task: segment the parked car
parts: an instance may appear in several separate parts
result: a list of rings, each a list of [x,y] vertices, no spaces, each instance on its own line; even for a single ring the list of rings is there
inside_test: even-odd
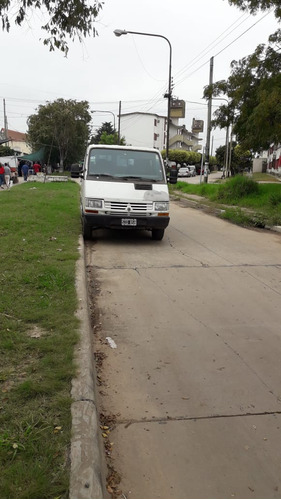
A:
[[[201,172],[201,166],[202,165],[198,164],[195,166],[196,172],[199,176]],[[204,165],[203,163],[202,170],[202,177],[204,174]],[[210,169],[208,169],[208,176],[210,173]]]
[[[178,177],[190,177],[191,175],[190,171],[188,167],[180,167],[178,171]]]
[[[196,176],[196,169],[195,165],[188,165],[188,167],[190,171],[190,173],[192,177],[195,176]]]
[[[72,163],[70,170],[71,174],[71,178],[78,178],[80,174],[81,172],[82,174],[83,169],[82,165],[81,165],[78,163],[74,163],[73,165]]]
[[[166,160],[165,159],[164,163],[166,171],[167,180],[170,184],[174,184],[177,182],[178,172],[177,166],[175,162],[171,161],[168,162],[168,164],[166,164]]]

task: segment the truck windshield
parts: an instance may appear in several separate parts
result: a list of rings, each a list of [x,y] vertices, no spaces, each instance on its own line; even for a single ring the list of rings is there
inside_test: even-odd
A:
[[[150,180],[153,182],[164,181],[164,176],[161,161],[158,154],[153,152],[137,150],[117,149],[110,149],[94,148],[90,151],[88,169],[88,175],[93,176],[107,176],[122,179],[126,179]]]

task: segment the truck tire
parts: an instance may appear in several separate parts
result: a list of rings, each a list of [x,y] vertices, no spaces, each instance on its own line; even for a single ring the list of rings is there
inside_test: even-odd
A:
[[[163,228],[159,229],[152,229],[152,239],[154,240],[158,240],[158,241],[162,240],[164,235],[165,229],[161,229]]]
[[[90,240],[92,235],[92,230],[91,226],[87,225],[87,224],[82,216],[82,232],[84,240]]]

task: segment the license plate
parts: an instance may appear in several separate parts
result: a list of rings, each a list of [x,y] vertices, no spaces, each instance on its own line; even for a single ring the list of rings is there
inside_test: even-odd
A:
[[[137,226],[137,219],[129,218],[125,218],[127,219],[121,219],[121,225],[124,226]]]

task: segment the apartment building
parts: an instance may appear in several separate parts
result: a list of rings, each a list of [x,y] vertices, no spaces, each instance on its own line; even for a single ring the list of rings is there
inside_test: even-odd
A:
[[[120,135],[125,137],[126,143],[128,145],[143,147],[149,147],[159,149],[160,151],[166,149],[167,127],[167,118],[168,117],[152,113],[133,112],[129,113],[121,114],[120,119]],[[199,138],[197,134],[188,131],[184,125],[179,125],[179,118],[174,118],[170,120],[169,141],[169,147],[172,149],[184,149],[188,151],[197,151],[201,149],[201,145],[199,143],[202,139]]]
[[[156,114],[150,113],[135,112],[129,113],[121,114],[120,121],[120,135],[125,137],[126,144],[134,146],[155,148],[161,150],[166,148],[166,117]]]

